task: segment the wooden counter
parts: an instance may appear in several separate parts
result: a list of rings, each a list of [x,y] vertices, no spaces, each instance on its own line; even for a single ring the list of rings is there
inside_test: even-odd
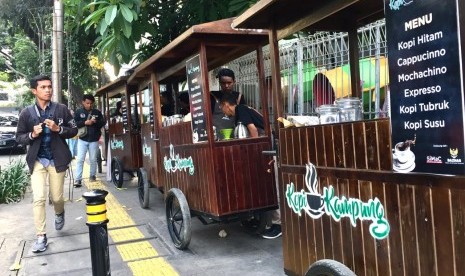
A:
[[[189,207],[192,211],[202,213],[221,220],[222,216],[260,210],[277,208],[277,201],[275,184],[273,172],[273,164],[269,164],[272,158],[263,155],[262,151],[271,149],[269,138],[244,139],[214,142],[212,146],[208,143],[192,143],[191,122],[187,122],[160,128],[161,154],[160,159],[170,158],[171,144],[175,154],[182,158],[187,158],[191,157],[194,168],[193,174],[180,170],[173,172],[162,169],[162,180],[165,189],[178,188],[184,193],[189,203]]]
[[[465,207],[465,177],[409,173],[403,174],[392,171],[392,157],[390,139],[390,125],[388,119],[287,129],[280,129],[281,186],[280,191],[283,233],[284,267],[288,275],[304,275],[311,264],[320,259],[333,259],[346,265],[358,275],[461,275],[465,270],[463,259],[465,255],[465,215],[463,211]],[[309,161],[316,166],[319,185],[319,193],[323,195],[323,188],[332,185],[334,189],[334,195],[340,198],[355,198],[365,202],[377,197],[384,208],[384,217],[388,222],[391,230],[385,239],[376,239],[370,235],[371,220],[357,220],[354,227],[349,218],[343,217],[338,221],[326,214],[316,220],[303,213],[300,217],[288,205],[286,195],[287,184],[294,183],[296,191],[307,190],[305,183],[306,170],[305,166]]]

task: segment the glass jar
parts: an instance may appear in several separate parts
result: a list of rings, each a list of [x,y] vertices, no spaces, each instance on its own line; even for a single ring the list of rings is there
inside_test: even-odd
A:
[[[335,123],[339,122],[339,113],[338,115],[339,108],[335,105],[322,105],[317,108],[317,112],[319,115],[320,120],[320,124],[328,124]]]
[[[338,99],[334,102],[339,109],[339,121],[342,122],[346,122],[362,120],[362,104],[360,99],[355,97],[351,97],[347,98],[344,98]]]

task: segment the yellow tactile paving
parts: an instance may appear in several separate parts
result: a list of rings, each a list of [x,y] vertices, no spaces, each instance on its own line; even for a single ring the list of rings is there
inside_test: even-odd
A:
[[[164,259],[160,258],[151,258],[153,259],[141,260],[142,261],[129,262],[128,265],[131,269],[134,275],[141,276],[146,276],[144,275],[150,276],[154,275],[161,276],[168,276],[179,275]],[[158,269],[152,269],[156,267]]]
[[[128,265],[134,275],[147,275],[172,276],[179,275],[175,270],[164,258],[160,257],[155,248],[147,241],[142,241],[138,242],[132,242],[125,244],[117,245],[116,247],[121,257]],[[125,228],[109,230],[109,235],[114,242],[120,242],[145,238],[142,232],[136,227],[134,222],[127,212],[125,207],[121,205],[115,197],[109,192],[105,199],[106,201],[107,216],[109,220],[108,227],[111,228],[128,227]],[[100,189],[107,190],[100,180],[90,183],[84,181],[89,190],[94,189]],[[89,175],[89,166],[85,163],[83,175]]]
[[[138,242],[127,244],[118,245],[117,248],[124,262],[150,258],[158,256],[157,252],[148,241],[141,241],[143,242]],[[139,250],[142,249],[144,250]]]
[[[109,234],[115,243],[131,240],[144,238],[144,236],[142,232],[136,227],[128,227],[128,228],[109,230]]]

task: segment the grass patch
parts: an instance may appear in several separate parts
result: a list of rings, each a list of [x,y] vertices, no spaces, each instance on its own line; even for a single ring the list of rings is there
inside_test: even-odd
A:
[[[29,184],[30,177],[27,170],[26,166],[26,162],[21,160],[16,160],[8,166],[0,171],[0,204],[5,203],[7,204],[12,202],[16,202],[20,201],[23,197],[27,187]]]

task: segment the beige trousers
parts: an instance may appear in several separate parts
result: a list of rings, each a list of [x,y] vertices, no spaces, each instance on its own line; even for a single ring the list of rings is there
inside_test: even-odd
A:
[[[31,183],[33,194],[33,205],[34,221],[37,235],[46,233],[45,228],[46,230],[46,214],[45,207],[47,196],[47,177],[48,175],[49,183],[50,196],[54,206],[55,214],[61,214],[64,210],[64,204],[63,193],[65,172],[57,173],[55,167],[51,166],[45,168],[40,162],[36,161],[34,167],[31,177]]]

